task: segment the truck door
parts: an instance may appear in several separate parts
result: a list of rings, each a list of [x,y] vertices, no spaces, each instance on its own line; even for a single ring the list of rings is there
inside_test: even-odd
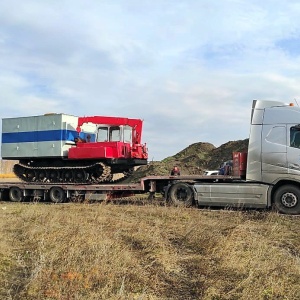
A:
[[[277,177],[278,179],[278,174],[287,174],[288,170],[287,165],[287,140],[286,125],[263,125],[262,136],[262,180],[265,182],[272,183]]]
[[[288,172],[288,173],[298,175],[300,175],[300,124],[296,125],[289,126],[288,131],[288,138],[289,136],[287,151]]]
[[[132,127],[126,125],[124,126],[123,127],[123,154],[125,158],[126,158],[130,157],[131,153],[132,141]]]

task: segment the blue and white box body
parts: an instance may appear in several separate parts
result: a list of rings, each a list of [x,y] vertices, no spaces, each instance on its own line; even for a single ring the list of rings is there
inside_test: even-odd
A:
[[[3,159],[19,159],[57,157],[67,157],[68,153],[68,149],[74,145],[74,139],[79,136],[76,130],[78,122],[78,117],[64,114],[48,114],[49,115],[13,118],[6,118],[2,119],[2,142],[1,153]]]

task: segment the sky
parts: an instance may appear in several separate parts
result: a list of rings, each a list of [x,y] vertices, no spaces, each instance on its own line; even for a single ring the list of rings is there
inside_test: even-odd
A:
[[[209,142],[217,147],[226,142],[248,138],[252,99],[258,99],[300,103],[300,2],[296,0],[225,0],[221,1],[201,0],[53,0],[49,1],[31,0],[1,0],[0,8],[0,118],[38,115],[51,112],[83,116],[105,115],[144,119],[142,142],[146,142],[149,150],[149,160],[160,160],[175,154],[191,144],[199,142]]]

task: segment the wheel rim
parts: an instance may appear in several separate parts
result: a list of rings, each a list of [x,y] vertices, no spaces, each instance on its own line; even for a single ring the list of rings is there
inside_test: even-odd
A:
[[[193,199],[193,194],[191,189],[190,186],[185,183],[175,183],[171,188],[168,197],[173,204],[180,206],[184,206],[188,207],[192,205]]]
[[[298,202],[298,198],[297,197],[294,193],[288,192],[282,195],[281,200],[282,204],[286,207],[291,208],[296,206]]]
[[[186,200],[188,196],[188,192],[186,188],[178,188],[176,191],[176,196],[177,200],[182,201],[182,202],[186,201]]]

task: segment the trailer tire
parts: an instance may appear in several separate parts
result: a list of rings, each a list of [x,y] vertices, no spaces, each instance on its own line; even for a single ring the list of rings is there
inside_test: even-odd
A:
[[[65,201],[66,197],[65,191],[60,187],[52,187],[49,192],[49,196],[51,201],[54,203],[61,203]]]
[[[10,201],[15,202],[22,202],[24,198],[23,193],[23,191],[18,187],[11,187],[9,190],[9,197]]]
[[[274,199],[273,197],[275,208],[280,212],[286,214],[291,214],[293,215],[300,214],[300,190],[297,186],[293,185],[283,185],[276,190],[274,194]]]
[[[193,192],[191,188],[187,183],[179,182],[171,186],[169,194],[169,199],[173,205],[180,207],[188,207],[192,206],[194,198],[193,196]]]

